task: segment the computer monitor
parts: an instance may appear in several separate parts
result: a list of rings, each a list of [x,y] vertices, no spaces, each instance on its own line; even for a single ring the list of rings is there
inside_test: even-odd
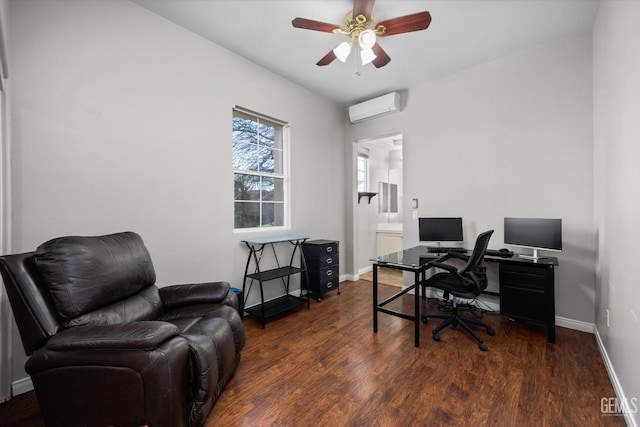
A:
[[[553,218],[524,218],[504,217],[504,243],[511,246],[527,248],[533,249],[533,255],[518,255],[523,258],[537,260],[538,258],[538,249],[554,251],[562,251],[562,220]]]
[[[462,217],[424,217],[419,219],[419,240],[423,242],[463,242]]]

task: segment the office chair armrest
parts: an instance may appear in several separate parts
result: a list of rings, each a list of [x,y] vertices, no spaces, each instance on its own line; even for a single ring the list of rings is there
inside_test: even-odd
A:
[[[457,273],[458,269],[452,265],[440,262],[435,261],[430,263],[430,267],[434,267],[442,269],[452,273]]]
[[[456,258],[466,261],[470,258],[467,254],[459,252],[448,252],[447,254],[449,257]]]

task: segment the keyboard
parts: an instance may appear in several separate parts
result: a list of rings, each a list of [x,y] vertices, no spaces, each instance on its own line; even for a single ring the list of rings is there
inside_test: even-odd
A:
[[[463,253],[467,252],[467,249],[460,247],[444,247],[440,246],[442,247],[426,247],[428,248],[428,252],[435,253],[458,252],[463,252]]]
[[[505,251],[497,250],[487,249],[485,253],[485,256],[490,256],[506,258],[511,258],[514,254],[513,252],[509,251]]]

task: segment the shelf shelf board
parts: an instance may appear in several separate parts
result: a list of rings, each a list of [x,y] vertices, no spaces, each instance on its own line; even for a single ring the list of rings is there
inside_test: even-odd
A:
[[[296,267],[286,266],[268,270],[246,275],[248,276],[246,277],[257,280],[262,281],[262,282],[284,277],[305,271],[306,270]]]
[[[307,303],[307,299],[306,299],[291,295],[285,295],[269,301],[264,302],[264,313],[265,319],[290,310],[294,308]],[[244,309],[248,314],[259,319],[262,319],[262,308],[260,304]]]

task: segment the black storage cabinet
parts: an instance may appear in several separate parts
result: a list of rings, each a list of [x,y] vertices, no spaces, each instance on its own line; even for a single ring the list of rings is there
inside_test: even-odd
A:
[[[500,296],[500,308],[501,314],[515,320],[540,322],[547,325],[548,342],[555,343],[556,339],[555,326],[554,268],[554,263],[550,262],[532,263],[525,265],[510,264],[509,261],[502,261],[499,268]]]
[[[309,289],[310,293],[316,297],[318,302],[320,302],[324,294],[335,289],[340,295],[339,282],[339,241],[319,239],[307,241],[302,244],[302,252],[306,262],[308,275],[302,275],[303,287]]]

